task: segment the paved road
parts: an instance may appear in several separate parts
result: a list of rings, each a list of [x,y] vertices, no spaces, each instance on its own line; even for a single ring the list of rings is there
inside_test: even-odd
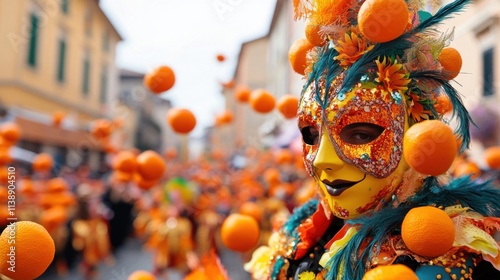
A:
[[[134,239],[130,239],[123,247],[116,252],[116,263],[112,266],[101,265],[99,268],[99,275],[98,279],[107,280],[127,280],[128,277],[133,271],[140,270],[152,271],[153,267],[152,268],[151,254],[141,248],[140,242]],[[220,250],[220,256],[221,260],[227,270],[231,280],[249,280],[251,279],[248,273],[243,270],[243,262],[241,256],[238,254],[228,250]],[[82,280],[84,279],[77,267],[76,268],[71,270],[67,276],[63,277],[59,277],[54,273],[53,269],[48,270],[45,274],[41,276],[38,280]],[[183,278],[181,274],[173,270],[168,272],[168,280],[180,280]]]

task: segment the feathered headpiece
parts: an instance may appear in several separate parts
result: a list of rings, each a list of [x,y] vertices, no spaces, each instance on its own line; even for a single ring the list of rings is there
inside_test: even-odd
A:
[[[309,50],[304,74],[307,81],[304,87],[304,91],[312,85],[315,91],[316,101],[325,109],[328,105],[329,95],[346,93],[360,83],[373,83],[392,93],[396,93],[393,98],[400,98],[405,101],[410,125],[428,119],[442,119],[447,111],[445,107],[450,104],[453,110],[452,117],[457,119],[457,128],[455,132],[461,141],[461,153],[470,145],[469,126],[471,119],[461,100],[459,95],[450,82],[460,71],[461,63],[460,55],[455,49],[446,47],[452,38],[452,33],[441,33],[436,30],[436,26],[451,15],[459,11],[467,4],[469,0],[457,0],[441,8],[433,15],[425,10],[431,6],[423,0],[368,0],[364,1],[350,0],[294,0],[294,11],[295,19],[307,19],[306,30],[306,37],[314,46]]]

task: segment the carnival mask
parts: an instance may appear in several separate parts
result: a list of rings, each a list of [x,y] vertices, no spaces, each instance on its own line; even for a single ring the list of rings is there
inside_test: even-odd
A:
[[[343,219],[354,218],[373,209],[383,201],[390,198],[402,180],[403,173],[409,168],[402,157],[402,145],[404,132],[407,127],[405,105],[400,94],[396,91],[391,93],[371,82],[359,83],[347,92],[336,92],[326,95],[322,87],[318,92],[315,83],[311,84],[302,97],[299,108],[299,127],[303,136],[303,147],[306,169],[318,181],[323,198],[327,201],[334,215]],[[339,89],[340,78],[333,81],[332,90]],[[327,106],[321,106],[317,100],[323,100]]]

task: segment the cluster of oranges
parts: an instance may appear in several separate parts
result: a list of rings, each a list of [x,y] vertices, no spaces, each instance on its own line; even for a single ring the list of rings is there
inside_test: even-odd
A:
[[[263,114],[269,113],[277,107],[278,110],[285,118],[290,119],[295,117],[298,109],[298,98],[292,95],[288,95],[282,96],[280,100],[276,101],[275,96],[265,89],[257,89],[252,91],[248,87],[241,85],[236,86],[234,80],[222,85],[226,88],[234,90],[236,100],[241,103],[249,103],[255,112]],[[154,94],[161,94],[171,89],[175,83],[175,74],[171,67],[163,65],[158,67],[147,73],[144,77],[144,84],[147,89]],[[167,115],[167,121],[175,133],[186,134],[192,131],[196,125],[196,117],[191,111],[185,108],[172,108]],[[219,126],[231,123],[233,119],[233,113],[226,111],[216,116],[215,124]],[[225,56],[221,54],[215,56],[219,62],[225,61]],[[100,130],[98,134],[103,134]]]
[[[133,151],[124,151],[120,151],[120,152],[114,156],[113,164],[112,166],[114,170],[113,175],[115,179],[121,182],[127,182],[131,181],[135,182],[138,187],[144,190],[148,190],[157,184],[162,177],[166,169],[166,165],[162,157],[157,153],[151,150],[145,151],[139,154]]]

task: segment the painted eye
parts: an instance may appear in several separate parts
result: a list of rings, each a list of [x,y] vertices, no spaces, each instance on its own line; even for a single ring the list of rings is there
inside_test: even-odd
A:
[[[303,142],[309,145],[316,145],[319,141],[319,132],[315,127],[311,126],[306,126],[301,129],[302,139],[303,137]]]
[[[340,138],[345,142],[351,144],[358,145],[365,144],[369,143],[377,138],[384,130],[384,128],[378,125],[373,124],[369,123],[355,123],[348,125],[341,130],[340,134]]]

